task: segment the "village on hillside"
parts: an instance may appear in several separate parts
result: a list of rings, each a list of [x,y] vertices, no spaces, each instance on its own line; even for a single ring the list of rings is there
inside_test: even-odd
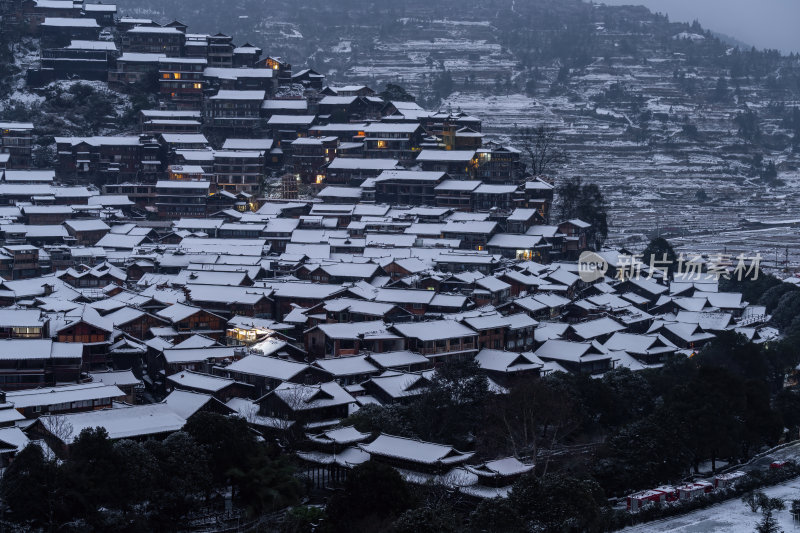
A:
[[[516,487],[533,473],[594,471],[602,504],[625,516],[729,491],[752,470],[747,461],[775,445],[787,445],[798,437],[797,422],[772,418],[732,447],[704,444],[640,478],[621,467],[649,452],[620,445],[616,431],[677,400],[642,399],[636,391],[692,385],[702,398],[705,362],[731,347],[770,357],[798,324],[784,296],[800,290],[800,278],[764,268],[760,255],[705,250],[677,254],[665,239],[655,238],[643,253],[609,246],[603,198],[589,182],[561,185],[529,159],[547,155],[548,130],[530,130],[530,150],[521,150],[482,132],[482,119],[452,108],[424,109],[400,86],[335,85],[314,68],[298,68],[235,36],[194,33],[185,24],[119,16],[115,5],[68,0],[0,1],[3,30],[38,49],[38,65],[24,71],[25,87],[47,92],[43,107],[63,98],[92,108],[93,97],[116,98],[133,114],[118,134],[42,136],[32,122],[0,121],[0,463],[7,477],[28,445],[37,446],[43,459],[68,465],[82,455],[96,427],[115,448],[125,441],[171,443],[222,419],[240,421],[251,444],[275,446],[270,461],[287,461],[314,506],[342,492],[352,474],[372,463],[391,468],[409,486],[458,495],[460,508],[485,510],[488,502],[515,501]],[[171,526],[200,531],[207,516],[226,524],[299,503],[273,497],[253,515],[232,496],[250,494],[221,472],[216,508],[206,494],[202,514],[189,505],[176,512]],[[768,396],[798,384],[792,356],[770,363],[770,391],[748,391],[744,404],[722,401],[738,424],[780,409]],[[709,388],[736,389],[757,373],[743,363],[735,385],[709,378]],[[760,469],[783,480],[795,469],[792,456]]]

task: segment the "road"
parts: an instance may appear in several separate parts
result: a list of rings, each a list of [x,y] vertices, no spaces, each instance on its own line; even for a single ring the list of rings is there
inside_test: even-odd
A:
[[[739,499],[735,498],[708,508],[691,512],[687,514],[646,523],[624,529],[625,533],[750,533],[755,530],[755,526],[762,516],[753,512]],[[800,522],[794,522],[788,510],[793,499],[800,499],[800,477],[780,484],[762,489],[769,497],[785,499],[787,510],[776,512],[776,517],[782,530],[787,533],[800,530]],[[738,468],[745,471],[766,470],[773,461],[800,460],[800,441],[775,451]]]
[[[679,516],[633,526],[622,530],[626,533],[752,533],[761,517],[761,513],[752,513],[748,507],[737,498],[700,510]],[[796,479],[787,482],[763,489],[768,496],[785,500],[787,504],[787,510],[775,512],[775,517],[778,521],[780,528],[786,533],[800,531],[800,523],[793,521],[788,509],[791,505],[791,500],[800,498],[800,479]]]

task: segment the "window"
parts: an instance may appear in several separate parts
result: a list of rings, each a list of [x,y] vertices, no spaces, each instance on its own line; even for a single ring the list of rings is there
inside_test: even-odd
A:
[[[517,251],[516,249],[516,259],[519,260],[531,260],[532,258],[532,252],[533,251],[529,250],[518,249]]]
[[[388,145],[387,141],[383,140],[379,140],[377,143],[377,147],[381,149],[384,149],[388,147]]]
[[[193,86],[194,89],[200,89],[202,88],[202,84],[200,83],[194,83]]]

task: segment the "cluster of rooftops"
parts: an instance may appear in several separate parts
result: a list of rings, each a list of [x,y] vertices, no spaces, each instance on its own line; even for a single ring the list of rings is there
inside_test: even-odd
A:
[[[483,461],[445,444],[361,433],[343,421],[363,407],[408,402],[427,391],[440,365],[472,360],[487,374],[492,394],[506,394],[515,381],[566,371],[600,376],[618,366],[637,371],[657,367],[671,357],[689,357],[721,331],[734,330],[759,343],[776,337],[764,308],[742,300],[742,294],[720,292],[717,278],[708,272],[665,279],[644,265],[640,279],[617,276],[623,265],[622,251],[598,251],[609,267],[606,275],[587,283],[579,274],[577,256],[591,246],[592,226],[578,218],[550,224],[553,184],[525,174],[518,150],[482,142],[479,120],[460,113],[427,112],[411,102],[385,102],[366,86],[324,86],[324,76],[308,68],[292,75],[291,66],[251,45],[236,47],[228,36],[188,34],[183,24],[158,25],[149,20],[113,19],[113,10],[70,1],[38,0],[30,5],[51,37],[72,39],[63,49],[89,51],[82,59],[117,50],[113,41],[78,39],[109,21],[125,36],[109,80],[127,84],[143,72],[157,76],[165,109],[142,111],[141,130],[159,137],[59,137],[57,170],[28,170],[30,151],[13,151],[0,158],[0,386],[0,461],[5,462],[32,439],[56,454],[64,453],[82,428],[103,426],[112,439],[159,437],[179,430],[195,413],[209,411],[243,418],[264,435],[299,431],[306,439],[297,456],[321,485],[367,459],[388,462],[414,483],[437,482],[477,497],[505,496],[514,479],[534,466],[512,457]],[[289,172],[279,200],[266,198],[260,186],[271,165]],[[219,149],[211,148],[200,127],[233,129]],[[0,140],[23,137],[32,124],[0,124]],[[314,184],[315,198],[299,199],[297,179]],[[155,68],[125,70],[124,65],[151,62]],[[86,184],[103,176],[103,191]],[[161,401],[146,404],[144,392]]]
[[[327,204],[300,202],[267,202],[256,212],[202,219],[185,218],[163,223],[118,220],[113,217],[67,218],[60,226],[69,236],[86,244],[34,244],[41,234],[18,230],[46,225],[8,223],[0,229],[21,243],[2,247],[5,277],[0,283],[0,385],[6,396],[0,416],[0,441],[39,441],[57,454],[67,449],[81,428],[102,425],[112,438],[144,438],[176,432],[195,412],[210,411],[244,417],[259,432],[276,435],[299,431],[308,435],[297,456],[320,484],[370,458],[391,463],[410,481],[441,483],[476,496],[504,495],[516,475],[532,466],[514,458],[478,463],[472,453],[387,435],[369,436],[339,425],[362,406],[410,402],[428,389],[440,365],[472,359],[487,374],[492,394],[506,394],[517,380],[536,379],[558,371],[599,376],[618,366],[637,371],[659,366],[670,357],[689,357],[721,331],[734,330],[759,343],[777,336],[763,307],[749,304],[737,293],[720,292],[718,280],[709,272],[666,279],[643,264],[641,278],[617,279],[625,257],[618,251],[598,251],[610,267],[605,277],[584,282],[568,249],[556,260],[534,260],[524,247],[509,254],[491,252],[493,239],[514,239],[539,232],[551,239],[586,228],[580,221],[515,235],[500,232],[509,222],[452,210],[353,205],[346,210],[325,211]],[[462,248],[459,244],[471,227],[487,241],[486,249]],[[4,207],[7,218],[25,217],[26,204]],[[163,401],[143,404],[144,391]],[[121,208],[106,206],[100,213],[107,215]],[[461,237],[447,234],[455,224]],[[65,419],[72,432],[63,433]]]
[[[43,85],[54,79],[106,80],[110,87],[157,87],[159,108],[141,110],[138,135],[56,136],[58,160],[55,168],[59,181],[105,184],[105,193],[126,192],[140,208],[160,206],[163,218],[209,214],[170,199],[159,202],[157,188],[166,188],[168,181],[192,181],[191,189],[206,185],[205,195],[219,194],[255,196],[268,193],[263,188],[266,176],[288,173],[306,183],[326,201],[381,202],[450,206],[459,202],[489,205],[492,195],[501,210],[520,206],[520,198],[498,199],[499,195],[513,193],[525,180],[525,167],[516,148],[484,141],[480,119],[455,110],[426,111],[415,103],[381,97],[370,86],[325,84],[325,75],[307,67],[298,71],[280,57],[262,57],[262,49],[247,43],[238,47],[231,36],[189,33],[186,25],[176,20],[162,26],[148,19],[115,18],[116,6],[59,0],[39,0],[23,4],[21,13],[10,13],[6,20],[40,38],[43,46],[41,66],[28,74],[28,83]],[[13,132],[8,141],[8,168],[24,168],[32,163],[31,124],[14,123],[0,131],[0,151],[5,152],[3,131]],[[284,199],[296,198],[297,191],[286,186],[279,192]],[[390,187],[381,184],[386,180],[399,182]],[[457,180],[470,180],[472,187],[466,187]],[[434,182],[421,188],[416,182]]]

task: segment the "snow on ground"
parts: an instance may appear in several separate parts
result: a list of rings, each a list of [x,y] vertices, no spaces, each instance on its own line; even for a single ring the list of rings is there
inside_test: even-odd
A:
[[[352,53],[352,45],[351,41],[347,40],[342,40],[330,49],[334,53],[348,53],[346,54]]]
[[[5,99],[0,102],[0,110],[13,107],[16,105],[31,106],[38,105],[44,102],[44,97],[29,92],[17,90],[15,91]]]
[[[749,533],[753,532],[761,517],[761,513],[752,513],[748,507],[737,498],[711,507],[680,516],[630,527],[622,531],[629,533]],[[794,522],[788,509],[793,499],[800,499],[800,478],[762,490],[769,496],[781,498],[787,503],[787,510],[777,511],[774,515],[784,532],[800,531],[800,523]]]

